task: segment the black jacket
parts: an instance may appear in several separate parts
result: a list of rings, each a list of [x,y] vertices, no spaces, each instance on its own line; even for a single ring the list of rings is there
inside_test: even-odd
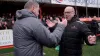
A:
[[[89,45],[90,45],[87,40],[87,36],[89,35],[93,35],[92,34],[85,23],[82,22],[77,20],[76,18],[72,18],[72,20],[70,21],[68,21],[68,25],[65,29],[64,34],[63,32],[62,38],[60,43],[60,47],[59,56],[81,56],[82,54],[82,44],[85,39],[85,42]]]

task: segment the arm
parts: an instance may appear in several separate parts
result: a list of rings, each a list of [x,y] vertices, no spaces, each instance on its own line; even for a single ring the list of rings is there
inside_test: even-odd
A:
[[[81,28],[80,26],[83,36],[84,36],[83,40],[84,39],[87,45],[93,45],[95,44],[91,42],[91,38],[92,39],[97,37],[93,37],[95,36],[89,29],[85,23],[81,24]],[[95,42],[96,42],[96,40],[92,41]]]
[[[60,42],[63,31],[65,27],[65,26],[59,23],[58,22],[57,26],[53,32],[51,34],[50,32],[45,26],[38,21],[36,21],[40,23],[36,23],[36,24],[35,28],[36,27],[35,30],[36,31],[33,31],[34,36],[35,34],[35,39],[40,43],[43,45],[50,47],[56,46],[59,42]]]

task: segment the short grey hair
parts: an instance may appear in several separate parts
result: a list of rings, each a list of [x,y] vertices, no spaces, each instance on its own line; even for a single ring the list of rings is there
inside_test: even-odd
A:
[[[24,9],[29,9],[33,7],[31,6],[35,7],[38,7],[39,5],[36,1],[32,0],[30,0],[24,5]]]

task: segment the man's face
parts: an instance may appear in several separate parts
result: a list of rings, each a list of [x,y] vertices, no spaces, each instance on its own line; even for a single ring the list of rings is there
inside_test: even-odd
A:
[[[73,16],[74,18],[75,13],[74,8],[65,8],[64,12],[64,16],[67,20],[71,20],[72,18]]]
[[[36,16],[40,15],[39,14],[39,6],[35,7],[34,7],[32,12],[35,13]]]

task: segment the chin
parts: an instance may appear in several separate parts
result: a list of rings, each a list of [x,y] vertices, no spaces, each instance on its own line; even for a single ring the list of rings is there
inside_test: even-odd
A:
[[[67,19],[69,21],[72,19]]]

